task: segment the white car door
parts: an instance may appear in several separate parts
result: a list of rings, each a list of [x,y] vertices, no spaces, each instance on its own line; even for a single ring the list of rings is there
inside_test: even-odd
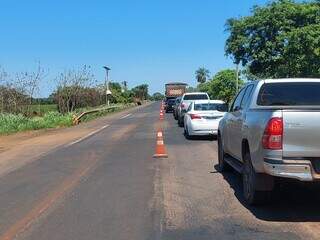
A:
[[[185,129],[187,129],[190,123],[191,119],[190,120],[190,115],[187,113],[190,113],[192,111],[193,107],[193,103],[191,103],[186,111],[185,115],[184,116]]]

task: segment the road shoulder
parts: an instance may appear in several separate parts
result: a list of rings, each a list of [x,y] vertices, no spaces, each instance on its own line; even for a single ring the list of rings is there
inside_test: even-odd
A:
[[[73,127],[25,132],[6,136],[0,136],[0,177],[19,168],[41,157],[58,148],[67,146],[91,135],[106,127],[114,121],[118,120],[122,117],[134,112],[149,105],[149,103],[142,106],[138,106],[108,115]]]

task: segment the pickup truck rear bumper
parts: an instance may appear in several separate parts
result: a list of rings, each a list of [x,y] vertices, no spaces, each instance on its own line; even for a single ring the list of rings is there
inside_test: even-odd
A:
[[[275,176],[287,178],[291,178],[296,179],[302,181],[311,181],[320,180],[320,175],[316,173],[313,169],[311,162],[308,160],[288,160],[264,158],[264,168],[266,173]]]

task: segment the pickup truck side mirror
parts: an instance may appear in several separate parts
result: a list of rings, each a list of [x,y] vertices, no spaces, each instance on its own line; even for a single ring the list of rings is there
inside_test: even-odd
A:
[[[217,106],[217,110],[220,112],[228,112],[229,108],[228,104],[226,103],[222,104],[221,104]]]

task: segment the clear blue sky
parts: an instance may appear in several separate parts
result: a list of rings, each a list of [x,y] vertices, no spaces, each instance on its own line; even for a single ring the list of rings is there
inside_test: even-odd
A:
[[[103,83],[104,71],[101,66],[107,63],[112,69],[110,78],[115,81],[128,81],[130,87],[144,83],[149,84],[151,93],[157,91],[163,91],[164,83],[171,81],[182,81],[194,86],[196,82],[194,78],[194,71],[202,65],[214,73],[224,68],[233,67],[232,61],[224,56],[224,44],[227,34],[223,32],[226,19],[248,14],[251,7],[256,4],[264,4],[267,0],[134,0],[89,0],[85,1],[77,0],[30,0],[26,1],[8,0],[1,0],[0,29],[0,65],[10,72],[26,71],[35,68],[37,61],[41,61],[43,67],[50,70],[46,79],[47,83],[41,86],[41,96],[47,96],[53,89],[52,79],[60,72],[69,68],[77,68],[85,64],[90,65],[97,80]]]

